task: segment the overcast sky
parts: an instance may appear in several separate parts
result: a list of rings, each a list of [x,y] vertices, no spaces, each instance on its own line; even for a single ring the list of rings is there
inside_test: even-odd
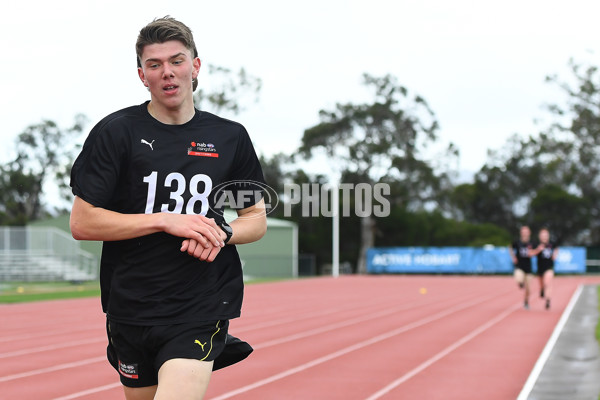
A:
[[[139,29],[154,18],[168,14],[185,22],[193,30],[202,62],[237,69],[241,67],[264,81],[259,103],[250,105],[237,119],[247,127],[259,153],[291,152],[298,146],[304,130],[318,122],[318,110],[331,108],[338,102],[368,100],[360,82],[363,71],[376,75],[393,74],[411,92],[427,99],[441,126],[439,134],[442,143],[454,142],[461,152],[459,169],[475,171],[484,164],[487,149],[499,149],[512,133],[530,134],[536,131],[533,120],[547,115],[541,105],[565,98],[543,80],[550,73],[568,77],[568,58],[600,65],[599,0],[518,0],[490,1],[443,0],[349,1],[308,0],[293,2],[267,0],[239,1],[152,1],[103,0],[99,1],[37,0],[5,3],[0,31],[3,46],[0,55],[3,94],[0,108],[2,148],[0,158],[6,159],[15,136],[28,125],[49,118],[67,127],[76,113],[84,113],[91,121],[90,126],[112,111],[145,101],[150,96],[137,77],[134,46]],[[200,74],[200,85],[208,76],[205,68]]]

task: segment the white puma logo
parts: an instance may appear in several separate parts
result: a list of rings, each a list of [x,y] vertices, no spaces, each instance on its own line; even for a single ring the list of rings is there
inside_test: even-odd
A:
[[[143,144],[147,144],[151,149],[152,151],[153,149],[153,144],[155,140],[152,140],[152,142],[149,142],[144,139],[141,139],[141,143]]]

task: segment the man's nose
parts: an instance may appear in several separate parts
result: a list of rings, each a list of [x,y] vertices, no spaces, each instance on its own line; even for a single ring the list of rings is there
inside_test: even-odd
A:
[[[174,74],[169,63],[166,63],[163,70],[163,78],[169,78],[174,76]]]

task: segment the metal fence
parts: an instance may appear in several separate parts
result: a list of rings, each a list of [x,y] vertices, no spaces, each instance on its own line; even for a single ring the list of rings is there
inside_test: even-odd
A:
[[[98,261],[94,255],[81,249],[78,242],[62,230],[52,227],[0,227],[0,282],[5,281],[81,281],[96,280],[98,276]]]

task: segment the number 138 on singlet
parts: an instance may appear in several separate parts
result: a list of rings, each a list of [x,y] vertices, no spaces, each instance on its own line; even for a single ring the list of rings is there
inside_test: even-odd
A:
[[[192,177],[188,183],[185,176],[177,172],[172,172],[167,175],[163,183],[163,187],[168,189],[170,194],[170,198],[173,202],[161,204],[160,212],[164,212],[181,214],[185,207],[185,214],[197,214],[206,215],[209,209],[209,203],[208,198],[212,188],[212,180],[208,175],[202,174],[197,174]],[[145,210],[145,214],[150,214],[154,211],[158,181],[158,172],[154,171],[142,179],[148,185],[148,189]],[[186,191],[192,196],[186,202],[183,196]],[[198,203],[200,206],[200,212],[195,211]]]

